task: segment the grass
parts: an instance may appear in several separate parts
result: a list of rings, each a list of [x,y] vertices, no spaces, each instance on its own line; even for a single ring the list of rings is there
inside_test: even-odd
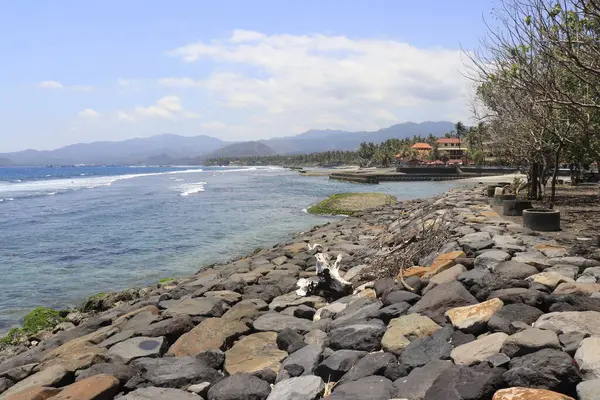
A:
[[[0,338],[0,345],[9,345],[19,341],[26,336],[34,334],[48,328],[52,328],[65,319],[61,315],[60,311],[44,307],[40,307],[33,310],[24,317],[23,327],[19,328],[12,328],[5,337]]]
[[[379,193],[339,193],[331,196],[319,203],[309,208],[307,212],[314,214],[343,215],[351,215],[357,212],[386,205],[396,204],[396,198],[390,195]]]

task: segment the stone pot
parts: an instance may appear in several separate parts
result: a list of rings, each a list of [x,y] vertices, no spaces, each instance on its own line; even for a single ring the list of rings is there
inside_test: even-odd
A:
[[[497,205],[502,205],[504,200],[514,200],[516,199],[516,195],[514,194],[496,194],[494,197],[494,204]]]
[[[496,188],[501,187],[502,187],[501,185],[497,184],[487,185],[486,193],[488,198],[492,198],[494,197]]]
[[[523,210],[532,208],[532,202],[528,200],[518,200],[505,200],[502,202],[503,208],[503,215],[508,216],[522,216]]]
[[[547,232],[560,230],[560,211],[549,209],[534,209],[532,208],[523,210],[522,215],[523,226],[524,226],[535,231],[542,231]]]

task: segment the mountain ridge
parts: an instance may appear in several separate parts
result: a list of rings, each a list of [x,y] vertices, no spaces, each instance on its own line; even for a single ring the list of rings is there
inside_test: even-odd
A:
[[[0,153],[0,165],[15,165],[84,164],[168,164],[176,161],[193,159],[198,160],[209,158],[214,152],[217,156],[239,156],[237,144],[247,148],[254,146],[254,151],[247,155],[260,155],[260,151],[276,154],[294,154],[311,153],[334,150],[355,150],[362,141],[379,143],[391,138],[409,138],[417,135],[426,136],[430,134],[441,136],[453,129],[454,124],[448,121],[427,121],[420,123],[408,122],[397,124],[374,131],[359,131],[355,132],[331,129],[312,129],[297,135],[281,137],[255,141],[231,142],[205,135],[191,136],[182,136],[170,133],[165,133],[146,138],[134,138],[121,141],[101,141],[89,143],[76,143],[53,150],[26,150],[8,153]],[[215,153],[225,148],[225,152]],[[226,148],[231,145],[235,145],[227,150]]]

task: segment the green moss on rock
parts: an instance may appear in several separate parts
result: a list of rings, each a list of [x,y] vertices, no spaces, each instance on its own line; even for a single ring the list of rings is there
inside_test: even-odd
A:
[[[351,215],[358,212],[386,205],[396,204],[396,198],[390,195],[381,193],[339,193],[331,196],[319,203],[309,208],[307,212],[314,214],[343,215]]]
[[[39,332],[46,329],[51,328],[64,321],[60,311],[45,307],[41,307],[33,310],[24,317],[23,326],[20,328],[12,328],[5,337],[0,338],[0,345],[6,345],[17,344],[25,341],[28,336]]]
[[[158,281],[159,284],[166,284],[174,281],[175,279],[171,277],[167,277],[169,278],[163,278]]]

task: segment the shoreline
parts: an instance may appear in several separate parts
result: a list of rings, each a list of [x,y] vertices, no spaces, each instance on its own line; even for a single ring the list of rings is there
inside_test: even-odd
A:
[[[175,399],[192,392],[215,400],[240,397],[219,397],[224,390],[256,391],[256,399],[288,399],[290,388],[306,393],[306,399],[320,398],[321,393],[334,391],[330,399],[445,399],[448,392],[464,390],[454,384],[457,376],[474,381],[469,385],[480,391],[481,399],[533,386],[528,395],[541,396],[540,387],[573,396],[583,375],[584,386],[592,383],[582,369],[584,354],[580,354],[575,367],[571,358],[591,341],[583,338],[563,337],[570,332],[600,330],[600,301],[589,295],[600,291],[593,271],[600,262],[570,255],[571,248],[500,217],[480,194],[482,186],[461,186],[436,197],[403,201],[321,225],[293,235],[293,240],[257,251],[224,264],[202,267],[196,274],[139,290],[96,297],[89,304],[90,314],[71,315],[55,334],[42,335],[27,348],[14,349],[12,357],[0,359],[1,398],[41,385],[67,394],[74,390],[92,390],[99,379],[113,396],[121,392],[127,400],[153,392]],[[333,258],[341,253],[343,277],[357,289],[352,295],[339,299],[295,294],[297,279],[315,275],[315,252],[307,247],[316,243]],[[388,255],[390,246],[400,251],[413,251],[414,263]],[[512,365],[518,361],[526,366],[533,361],[544,365],[528,375]],[[543,334],[549,337],[531,347],[531,339]],[[399,276],[398,265],[406,267]],[[369,397],[382,392],[384,397]]]

